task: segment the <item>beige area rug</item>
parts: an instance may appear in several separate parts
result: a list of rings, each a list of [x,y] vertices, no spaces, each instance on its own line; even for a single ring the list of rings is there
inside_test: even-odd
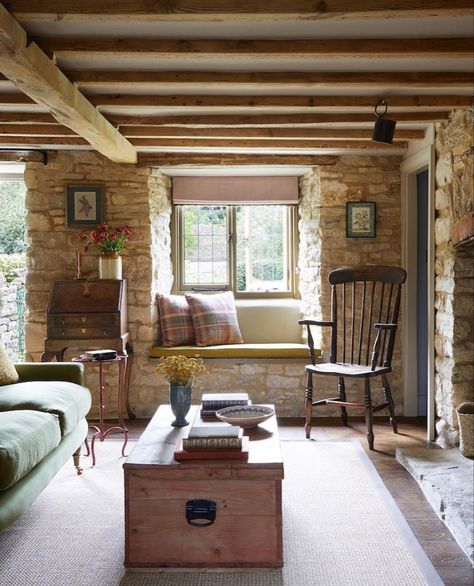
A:
[[[437,586],[443,584],[415,538],[363,449],[358,442],[319,442],[301,441],[282,442],[285,464],[285,478],[283,486],[284,548],[284,569],[238,572],[169,571],[154,573],[125,573],[123,566],[123,496],[121,444],[113,440],[97,445],[97,466],[93,469],[85,457],[85,473],[78,478],[69,462],[59,473],[33,505],[9,530],[0,535],[0,585],[5,586],[303,586]]]

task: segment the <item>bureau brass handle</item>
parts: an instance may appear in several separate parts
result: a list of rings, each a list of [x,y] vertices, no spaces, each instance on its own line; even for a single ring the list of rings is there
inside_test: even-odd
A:
[[[82,328],[81,330],[82,334],[85,334],[87,330],[86,328]]]
[[[81,319],[82,323],[86,323],[87,319],[87,317],[82,317]]]

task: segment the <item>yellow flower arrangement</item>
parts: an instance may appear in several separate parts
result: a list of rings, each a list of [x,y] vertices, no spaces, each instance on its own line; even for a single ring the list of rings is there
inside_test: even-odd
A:
[[[175,355],[173,356],[161,357],[156,368],[156,372],[165,376],[171,384],[186,386],[191,385],[194,376],[207,372],[206,371],[202,358],[188,358],[183,355]]]

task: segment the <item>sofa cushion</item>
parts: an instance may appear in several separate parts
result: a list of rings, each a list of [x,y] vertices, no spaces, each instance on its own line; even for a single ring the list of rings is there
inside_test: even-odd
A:
[[[8,356],[5,348],[2,342],[0,340],[0,385],[15,383],[19,380],[19,376],[13,364],[10,360]]]
[[[78,422],[86,416],[91,406],[91,397],[88,389],[77,384],[61,381],[35,381],[6,385],[0,388],[0,412],[14,410],[34,410],[57,415],[59,419],[62,436],[66,435],[76,428]]]
[[[175,295],[165,295],[157,294],[157,303],[159,315],[160,325],[161,345],[168,347],[191,344],[195,344],[195,337],[193,323],[189,306],[186,300],[183,296]]]
[[[213,294],[196,294],[186,293],[185,296],[191,311],[197,346],[203,346],[229,344],[238,344],[243,342],[238,322],[233,293],[230,290],[223,293]]]
[[[61,440],[61,435],[58,417],[52,414],[26,410],[14,410],[13,412],[0,412],[0,490],[6,490],[27,474],[41,461],[58,446]]]

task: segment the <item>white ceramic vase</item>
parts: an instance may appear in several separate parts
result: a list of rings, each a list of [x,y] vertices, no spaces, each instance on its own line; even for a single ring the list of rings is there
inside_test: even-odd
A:
[[[117,253],[103,253],[99,258],[99,279],[122,279],[122,260],[121,256]]]

